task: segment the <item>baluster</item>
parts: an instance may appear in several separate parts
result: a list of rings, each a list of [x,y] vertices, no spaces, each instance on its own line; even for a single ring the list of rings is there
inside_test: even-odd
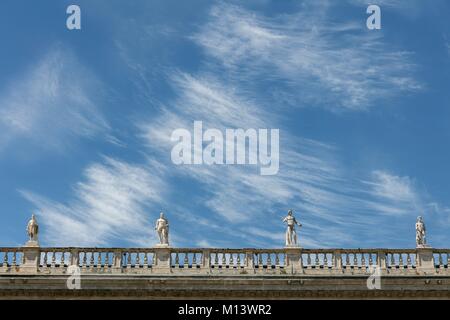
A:
[[[444,268],[443,258],[442,257],[442,253],[439,253],[439,268]]]
[[[110,256],[108,250],[105,255],[104,268],[108,268],[109,270],[109,264],[110,266],[109,260],[110,262]]]
[[[320,267],[319,253],[315,253],[315,267],[318,268]]]
[[[131,258],[132,252],[128,252],[126,253],[127,255],[127,268],[131,268],[131,261],[132,263]]]
[[[175,257],[175,266],[178,267],[179,267],[179,256],[178,252],[176,252]]]
[[[262,269],[263,266],[262,253],[258,253],[258,267],[259,265]]]
[[[328,266],[328,262],[327,253],[324,253],[323,266],[325,268],[329,267]]]
[[[148,268],[148,254],[146,251],[144,254],[144,267],[147,268]]]
[[[43,266],[47,268],[48,266],[48,259],[47,252],[45,252],[44,255],[44,261]]]
[[[65,265],[65,253],[63,250],[61,254],[60,267],[63,267],[64,269]]]
[[[277,252],[275,255],[275,264],[276,266],[280,266],[280,262],[279,255]]]
[[[399,267],[402,268],[403,268],[403,255],[401,252],[399,255]]]
[[[356,268],[358,268],[358,260],[357,253],[354,253],[353,256],[353,266]]]
[[[395,267],[395,260],[394,253],[391,253],[391,258],[390,262],[391,268],[394,267]]]
[[[54,250],[52,253],[52,258],[51,267],[54,268],[55,268],[56,262],[56,255]]]
[[[310,269],[312,267],[311,264],[311,258],[310,253],[307,253],[307,265]]]
[[[196,255],[197,253],[194,252],[193,255],[192,263],[192,267],[195,268],[197,266],[197,262]]]
[[[94,268],[95,263],[94,252],[95,251],[92,251],[90,257],[90,262],[89,264],[90,268]]]
[[[97,263],[97,267],[100,268],[102,267],[102,252],[98,252]]]
[[[230,253],[230,257],[229,261],[230,267],[233,267],[234,269],[234,264],[233,253]]]
[[[187,266],[189,265],[188,252],[184,253],[184,265]]]
[[[350,258],[348,253],[344,254],[346,255],[346,260],[345,258],[346,264],[346,268],[350,267]]]
[[[411,254],[409,252],[407,255],[407,268],[411,268],[412,266]]]
[[[226,253],[222,253],[222,266],[225,267],[226,265]]]
[[[87,264],[87,252],[85,251],[83,251],[83,258],[82,267],[85,268],[86,268]]]
[[[214,263],[215,266],[218,266],[218,253],[215,253],[214,256],[215,256]]]
[[[363,252],[361,255],[361,266],[362,268],[366,268],[367,267],[366,264],[365,254]]]
[[[74,258],[72,260],[72,255],[73,253],[71,253],[71,263],[72,265],[72,261],[76,262],[75,266],[80,267],[82,264],[81,254],[82,252],[80,251],[78,251],[74,253]]]
[[[140,268],[141,267],[140,262],[140,253],[138,252],[136,252],[136,257],[135,266],[136,268]]]
[[[241,267],[240,253],[238,253],[237,256],[237,266],[238,268]]]
[[[16,265],[16,251],[14,251],[13,254],[12,266],[15,267]]]
[[[373,266],[373,260],[371,252],[369,255],[369,266]]]
[[[7,267],[8,265],[8,252],[6,251],[5,250],[3,262],[3,267]]]

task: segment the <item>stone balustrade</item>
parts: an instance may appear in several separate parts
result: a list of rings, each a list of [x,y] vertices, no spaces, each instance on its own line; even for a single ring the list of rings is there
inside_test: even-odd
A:
[[[160,247],[146,248],[86,248],[64,247],[58,248],[32,247],[10,248],[2,247],[0,251],[0,274],[66,274],[68,266],[73,265],[78,266],[82,274],[186,274],[190,275],[219,274],[241,275],[250,274],[268,274],[281,275],[285,274],[328,275],[365,275],[378,266],[384,276],[405,274],[414,275],[427,274],[450,275],[450,249],[419,248],[415,249],[302,249],[298,248],[266,249],[185,248]]]
[[[156,223],[160,242],[153,247],[145,248],[41,247],[38,241],[38,228],[36,218],[32,217],[27,226],[29,239],[23,247],[0,247],[0,298],[10,299],[21,298],[31,299],[64,298],[102,299],[106,297],[125,298],[194,298],[209,299],[213,297],[222,299],[233,298],[268,298],[272,299],[291,298],[390,298],[395,297],[418,298],[446,298],[450,296],[450,249],[433,249],[426,243],[423,220],[419,216],[416,226],[416,249],[350,249],[340,248],[308,249],[298,247],[292,224],[298,224],[290,211],[284,221],[288,223],[286,234],[286,247],[269,249],[243,248],[175,248],[169,246],[167,222],[162,213]]]

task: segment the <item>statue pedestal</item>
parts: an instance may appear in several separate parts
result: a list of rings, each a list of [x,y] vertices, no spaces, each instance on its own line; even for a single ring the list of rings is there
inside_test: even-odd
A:
[[[153,248],[170,248],[169,244],[157,244],[153,246],[155,247]]]
[[[298,245],[287,245],[286,244],[285,249],[301,249],[303,248]]]
[[[435,267],[433,255],[433,249],[429,246],[425,245],[421,245],[416,248],[417,252],[417,260],[416,262],[418,271],[422,272],[426,274],[435,273]]]
[[[171,247],[167,244],[158,244],[154,246],[154,263],[152,267],[152,271],[156,273],[162,274],[166,274],[171,273],[171,254],[170,249]]]
[[[29,274],[37,274],[38,272],[39,263],[40,255],[40,250],[39,245],[37,241],[31,241],[30,239],[22,249],[24,257],[24,262],[20,267],[20,273]]]
[[[37,240],[29,240],[25,245],[25,247],[39,247],[39,244]]]
[[[302,249],[300,246],[296,245],[290,245],[285,247],[286,255],[286,264],[287,268],[285,268],[293,274],[303,272],[302,262],[301,259]]]

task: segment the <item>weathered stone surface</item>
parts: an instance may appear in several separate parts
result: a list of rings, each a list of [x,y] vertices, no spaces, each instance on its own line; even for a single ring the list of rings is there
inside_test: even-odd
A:
[[[287,224],[286,247],[281,249],[260,249],[250,248],[236,249],[214,248],[174,248],[169,246],[169,225],[162,213],[155,226],[161,242],[152,248],[41,248],[38,243],[38,226],[34,215],[27,226],[29,240],[26,246],[19,248],[0,248],[0,298],[5,299],[109,299],[230,299],[249,299],[262,298],[266,299],[369,298],[413,298],[417,299],[436,298],[450,299],[450,249],[435,249],[426,245],[424,220],[419,217],[416,224],[417,249],[305,249],[298,246],[295,225],[301,226],[290,211],[284,220]],[[81,284],[76,286],[68,285],[72,283]]]
[[[279,299],[322,298],[390,298],[439,298],[446,299],[450,298],[450,277],[441,278],[431,277],[427,278],[410,276],[382,278],[382,290],[367,290],[365,277],[332,276],[326,277],[302,276],[265,276],[261,277],[243,276],[235,277],[213,276],[148,276],[126,275],[118,277],[85,275],[82,279],[82,290],[69,290],[65,287],[66,277],[62,276],[48,277],[44,276],[26,277],[0,277],[0,298],[6,299],[11,298],[37,299],[56,298],[103,299],[107,298],[124,299],[156,299],[160,298],[207,299],[251,299],[258,298]]]
[[[0,248],[4,258],[0,268],[0,298],[78,298],[89,299],[124,298],[155,299],[159,298],[244,299],[258,298],[281,299],[321,298],[450,298],[450,270],[449,266],[450,250],[429,248],[409,249],[303,249],[299,248],[265,249],[178,248],[166,247],[142,248],[52,248],[24,247],[20,248]],[[68,269],[71,264],[80,269],[81,290],[71,290],[67,289]],[[379,268],[381,289],[370,290],[366,282],[372,274],[372,267]]]

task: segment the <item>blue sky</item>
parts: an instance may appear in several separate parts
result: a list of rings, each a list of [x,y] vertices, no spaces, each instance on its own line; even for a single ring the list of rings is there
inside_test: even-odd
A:
[[[304,227],[299,231],[300,245],[307,247],[415,247],[414,221],[418,215],[424,216],[431,246],[450,247],[450,180],[448,143],[450,138],[450,37],[449,2],[442,0],[371,1],[382,8],[382,30],[366,29],[366,0],[328,1],[130,1],[3,1],[0,12],[0,243],[4,246],[23,244],[26,240],[25,225],[33,211],[41,227],[41,244],[52,246],[150,246],[157,242],[152,225],[162,209],[170,220],[172,245],[186,247],[283,247],[285,227],[281,220],[291,207]],[[202,121],[206,128],[280,128],[280,169],[277,175],[261,176],[255,166],[221,165],[174,165],[170,158],[172,130],[179,128],[192,129],[194,119]],[[81,7],[82,29],[69,31],[66,27],[66,7],[72,3]]]

